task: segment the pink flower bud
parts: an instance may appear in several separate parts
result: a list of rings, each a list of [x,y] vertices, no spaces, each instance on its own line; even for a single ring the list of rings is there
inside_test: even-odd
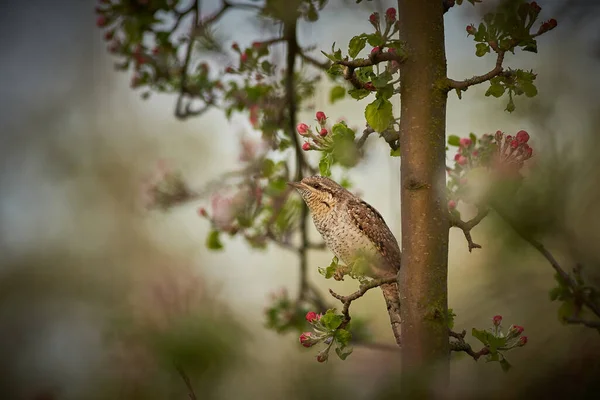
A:
[[[307,347],[312,347],[317,342],[312,342],[311,339],[311,332],[305,332],[300,335],[299,340],[302,345],[303,346],[309,348]]]
[[[208,214],[205,208],[203,207],[199,207],[197,211],[199,216],[203,217],[207,217]]]
[[[495,139],[499,142],[501,141],[503,137],[503,133],[499,130],[498,130],[495,135]]]
[[[472,152],[472,156],[475,157],[477,157],[479,155],[479,151],[475,150]]]
[[[523,336],[519,338],[519,346],[523,346],[528,342],[528,338],[527,336]]]
[[[325,128],[322,128],[319,133],[320,135],[320,136],[324,137],[327,136],[328,132],[329,131]]]
[[[231,48],[232,46],[232,49],[237,51],[238,49],[239,51],[239,46],[237,42],[233,42]]]
[[[367,90],[371,91],[375,91],[376,89],[372,82],[371,81],[364,83],[364,88]]]
[[[526,131],[522,130],[517,133],[516,138],[519,143],[527,143],[530,137],[528,133]]]
[[[496,315],[492,318],[493,322],[493,325],[497,327],[498,326],[500,325],[502,320],[502,316],[500,315]]]
[[[114,31],[110,30],[111,31],[107,31],[104,35],[104,39],[107,41],[112,40],[114,36]]]
[[[519,145],[519,141],[517,139],[513,139],[510,143],[511,148],[516,149]]]
[[[302,146],[302,149],[305,151],[307,151],[311,149],[311,146],[309,142],[305,142]]]
[[[234,71],[233,67],[229,66],[227,68],[226,66],[225,72],[228,73],[233,73]]]
[[[308,322],[311,323],[314,321],[318,321],[320,319],[320,315],[313,311],[311,311],[307,313],[305,317]]]
[[[460,155],[457,160],[456,160],[459,165],[463,165],[467,164],[468,161],[467,158],[461,155]]]
[[[473,24],[466,26],[466,30],[469,36],[470,35],[474,35],[476,33],[476,29],[474,25]]]
[[[319,352],[317,356],[317,361],[321,363],[327,361],[328,357],[328,353],[326,350],[322,350],[324,351]]]
[[[513,331],[517,333],[518,334],[522,334],[520,333],[524,332],[524,328],[521,326],[516,325],[512,325],[509,330],[509,331]]]
[[[98,16],[96,20],[96,25],[99,27],[103,27],[107,25],[107,21],[106,17],[102,16]]]
[[[507,142],[511,143],[510,142],[512,141],[513,137],[511,135],[507,135],[505,139],[506,141]]]
[[[379,15],[376,11],[369,16],[369,21],[373,24],[375,25],[376,24],[379,22]]]
[[[448,203],[448,207],[450,210],[454,210],[456,208],[457,204],[455,200],[449,200]]]
[[[391,7],[386,10],[386,19],[390,21],[395,21],[396,19],[396,9],[392,7]]]
[[[530,146],[526,146],[528,147],[525,150],[526,158],[531,158],[532,156],[533,150]]]
[[[319,110],[316,114],[316,118],[319,123],[321,124],[325,123],[325,122],[327,118],[324,112],[320,111]]]
[[[455,153],[454,160],[454,161],[458,161],[458,160],[461,156],[460,152],[459,154],[458,152],[456,155]]]
[[[241,63],[245,63],[248,59],[248,55],[246,53],[242,53],[240,57],[240,59]]]
[[[310,129],[307,124],[303,123],[299,123],[297,126],[297,131],[299,134],[304,136],[305,135],[309,132]]]
[[[463,147],[469,147],[472,143],[471,139],[469,138],[461,138],[460,141],[460,146]]]
[[[380,50],[380,48],[381,47],[377,46],[375,47],[371,50],[371,54],[373,55],[379,52]]]

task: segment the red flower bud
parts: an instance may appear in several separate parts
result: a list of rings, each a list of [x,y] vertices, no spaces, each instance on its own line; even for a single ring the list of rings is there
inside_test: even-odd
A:
[[[515,333],[521,334],[524,330],[524,328],[522,326],[514,325],[508,330],[513,331],[517,332]]]
[[[527,143],[530,137],[528,133],[526,131],[522,130],[517,133],[516,138],[519,143]]]
[[[207,213],[206,209],[202,207],[199,207],[197,211],[200,216],[203,217],[207,217],[208,214]]]
[[[380,51],[380,47],[377,46],[375,47],[371,50],[371,53],[372,55],[378,53]]]
[[[317,343],[315,342],[311,342],[311,332],[305,332],[300,335],[299,340],[302,345],[303,346],[308,348],[309,347],[310,347]]]
[[[476,33],[476,29],[474,25],[473,24],[466,26],[466,30],[469,36],[470,35],[474,35]]]
[[[322,350],[324,351],[319,352],[316,358],[317,358],[317,361],[321,363],[327,361],[328,357],[328,353],[327,350]]]
[[[505,142],[511,142],[513,137],[511,135],[507,135],[505,140],[507,141]]]
[[[455,209],[457,205],[457,204],[455,200],[449,200],[448,203],[448,208],[451,210]]]
[[[320,111],[319,110],[316,114],[316,118],[319,123],[321,124],[325,123],[325,122],[327,118],[324,112]]]
[[[376,11],[369,16],[369,21],[374,25],[378,23],[379,21],[379,15]]]
[[[460,146],[463,147],[469,147],[472,143],[471,139],[469,138],[461,138],[460,141]]]
[[[461,156],[460,152],[459,154],[458,152],[456,155],[455,153],[454,160],[454,161],[458,161],[458,160]]]
[[[396,19],[396,9],[392,7],[391,7],[386,10],[386,19],[390,21],[395,21]]]
[[[102,16],[98,16],[96,20],[96,24],[98,27],[102,27],[106,26],[108,21],[107,21],[106,17]]]
[[[262,42],[258,42],[256,41],[252,43],[252,47],[256,49],[260,49],[263,45],[263,43]]]
[[[457,160],[456,160],[459,165],[463,165],[467,164],[467,158],[461,155],[460,155]]]
[[[324,137],[327,136],[328,132],[329,131],[325,128],[322,128],[319,133],[320,135],[320,136]]]
[[[503,134],[500,130],[498,130],[495,135],[495,137],[496,141],[500,142],[502,140]]]
[[[318,321],[320,319],[320,315],[313,311],[311,311],[307,313],[305,317],[308,322],[311,323],[314,321]]]
[[[556,27],[557,25],[557,21],[554,19],[550,19],[548,22],[550,29],[552,29]]]
[[[305,151],[307,151],[311,149],[311,146],[309,142],[305,142],[302,146],[302,149]]]
[[[535,1],[529,4],[531,8],[536,14],[540,12],[541,11],[541,7]]]
[[[228,73],[233,73],[234,71],[233,67],[229,66],[227,68],[226,66],[225,72]]]
[[[510,143],[511,148],[516,149],[519,145],[519,141],[517,139],[513,139]]]
[[[527,146],[527,148],[525,150],[526,157],[527,159],[532,157],[533,149],[529,146]]]
[[[301,135],[306,135],[309,131],[310,129],[308,125],[304,123],[299,123],[297,126],[297,132]]]
[[[239,51],[239,46],[237,42],[233,42],[231,48],[232,46],[232,49],[237,51],[238,49]]]
[[[160,52],[160,47],[156,46],[157,47],[154,47],[152,51],[153,55],[158,55]]]
[[[240,59],[241,63],[245,63],[247,61],[248,57],[249,56],[245,53],[242,53],[240,57]]]
[[[521,338],[520,336],[519,342],[519,346],[524,346],[528,341],[528,337],[526,336],[522,336]]]
[[[500,315],[496,315],[492,318],[493,322],[493,325],[497,327],[498,326],[500,325],[502,320],[502,316]]]
[[[365,89],[371,91],[375,91],[376,89],[372,82],[370,81],[366,83],[365,82],[364,87]]]
[[[110,30],[111,31],[107,31],[104,35],[104,39],[108,41],[113,39],[114,35],[114,31]]]

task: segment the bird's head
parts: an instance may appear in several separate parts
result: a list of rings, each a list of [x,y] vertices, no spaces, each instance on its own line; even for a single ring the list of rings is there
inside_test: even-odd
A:
[[[335,206],[347,191],[341,186],[334,181],[328,178],[319,176],[304,177],[300,182],[289,182],[288,184],[297,190],[312,212],[319,210],[327,211]]]

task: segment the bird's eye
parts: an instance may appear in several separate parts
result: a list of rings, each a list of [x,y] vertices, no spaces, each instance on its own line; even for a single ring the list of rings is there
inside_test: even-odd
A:
[[[315,183],[314,182],[313,187],[318,190],[322,188],[322,187],[319,183]]]

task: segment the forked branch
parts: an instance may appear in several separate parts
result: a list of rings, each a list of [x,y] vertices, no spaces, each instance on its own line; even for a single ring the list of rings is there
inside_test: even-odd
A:
[[[456,227],[460,228],[463,232],[468,243],[469,252],[476,248],[481,248],[482,246],[478,244],[473,242],[471,234],[471,230],[477,225],[488,215],[489,211],[487,208],[480,208],[477,215],[469,221],[463,221],[459,218],[455,217],[454,215],[450,214],[449,219],[451,227]]]

